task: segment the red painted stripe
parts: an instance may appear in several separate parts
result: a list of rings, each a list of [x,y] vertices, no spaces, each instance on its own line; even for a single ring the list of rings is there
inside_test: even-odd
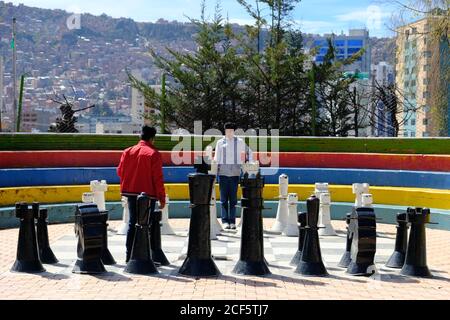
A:
[[[268,164],[266,158],[256,154],[256,158],[261,160],[263,166],[267,166],[272,162],[279,167],[318,168],[342,168],[400,170],[450,172],[450,155],[407,155],[385,154],[362,154],[340,153],[271,153]],[[41,168],[64,167],[113,167],[118,165],[122,151],[28,151],[8,152],[0,152],[0,168]],[[189,165],[193,164],[194,152],[183,153],[185,161],[174,163],[172,157],[176,158],[174,153],[163,151],[162,156],[164,166]],[[279,156],[279,164],[275,160],[275,156]]]

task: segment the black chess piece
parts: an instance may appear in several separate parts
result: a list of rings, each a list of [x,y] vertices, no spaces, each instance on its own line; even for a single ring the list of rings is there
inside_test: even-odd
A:
[[[201,277],[211,277],[220,275],[220,272],[212,259],[210,233],[210,204],[213,184],[215,180],[215,176],[201,173],[197,173],[189,175],[189,181],[191,216],[189,232],[189,239],[187,256],[183,264],[179,270],[179,273],[186,276]]]
[[[409,208],[407,212],[407,219],[411,226],[405,262],[401,271],[402,276],[403,275],[416,277],[431,278],[432,275],[427,265],[426,244],[426,230],[425,225],[430,222],[431,212],[430,214],[430,209],[414,208]]]
[[[162,249],[161,231],[162,211],[158,210],[152,213],[150,219],[151,223],[150,224],[150,237],[152,257],[153,261],[158,265],[166,266],[171,265]]]
[[[297,273],[306,276],[326,276],[328,273],[322,259],[318,229],[318,224],[320,200],[315,196],[311,196],[307,201],[306,231],[302,253],[300,261],[295,271]]]
[[[392,268],[401,269],[405,263],[407,247],[408,243],[408,228],[407,213],[398,213],[397,216],[397,230],[395,246],[395,250],[388,261],[386,265],[387,267]]]
[[[101,213],[96,204],[84,204],[78,206],[75,216],[75,233],[78,237],[77,252],[77,257],[78,257],[72,272],[78,274],[98,274],[106,272],[106,270],[102,261],[102,254],[104,246],[104,234],[107,227],[105,221],[105,213]]]
[[[298,213],[299,232],[299,236],[298,249],[295,255],[291,261],[290,264],[292,266],[297,266],[300,262],[302,254],[304,243],[306,232],[306,226],[307,214],[306,212],[305,212]]]
[[[33,210],[38,211],[38,216],[36,224],[37,236],[39,252],[40,259],[42,263],[47,264],[57,264],[58,260],[54,254],[51,248],[49,243],[48,228],[48,209],[43,209],[39,210],[39,204],[34,202],[33,206]]]
[[[357,276],[368,276],[372,275],[376,272],[374,260],[376,252],[376,240],[377,236],[376,231],[376,216],[373,208],[365,207],[363,208],[356,208],[352,214],[349,227],[352,234],[351,261],[347,269],[347,273]]]
[[[130,260],[129,260],[125,269],[125,272],[132,274],[146,275],[151,274],[157,274],[158,271],[152,258],[150,236],[150,230],[149,226],[150,222],[150,218],[151,198],[144,193],[137,197],[137,204],[138,214],[136,227],[136,232],[134,238]]]
[[[348,213],[346,216],[347,231],[346,244],[346,250],[340,261],[338,265],[338,267],[347,269],[351,262],[351,248],[353,240],[353,235],[350,229],[351,217],[352,213]]]
[[[240,258],[233,271],[233,273],[241,275],[252,275],[261,276],[271,274],[266,260],[264,256],[263,220],[262,213],[264,206],[263,192],[264,184],[264,178],[259,173],[255,176],[250,176],[246,173],[241,181],[242,195],[241,205],[243,209],[242,218],[242,232]]]
[[[15,208],[15,216],[20,219],[20,224],[16,260],[11,269],[12,272],[29,273],[40,273],[45,272],[45,270],[40,259],[35,226],[35,218],[37,218],[36,212],[28,209],[28,204],[24,203],[16,203]]]

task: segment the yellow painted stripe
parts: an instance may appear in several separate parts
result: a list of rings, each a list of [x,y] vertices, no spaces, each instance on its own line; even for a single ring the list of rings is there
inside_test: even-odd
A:
[[[370,190],[373,195],[375,204],[407,206],[427,207],[446,210],[450,209],[450,190],[411,188],[385,187],[371,187]],[[81,198],[82,193],[89,192],[89,186],[51,186],[49,187],[32,187],[10,188],[0,188],[0,206],[10,206],[17,202],[25,201],[29,203],[35,201],[42,203],[58,203],[79,202]],[[330,190],[333,202],[354,202],[354,197],[351,186],[331,185]],[[184,200],[189,199],[189,191],[188,184],[166,184],[166,190],[171,200]],[[289,192],[297,193],[301,200],[304,200],[314,192],[314,185],[289,185]],[[264,192],[264,196],[266,200],[275,200],[278,196],[279,190],[277,185],[266,185]],[[110,185],[106,197],[107,201],[120,201],[120,190],[119,185]],[[219,188],[216,186],[217,195],[219,196]],[[239,190],[239,198],[242,194]]]

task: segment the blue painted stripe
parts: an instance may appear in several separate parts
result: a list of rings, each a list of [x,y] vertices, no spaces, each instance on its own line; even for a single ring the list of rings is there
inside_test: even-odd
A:
[[[345,169],[290,168],[262,168],[262,173],[266,178],[266,184],[277,184],[279,175],[284,173],[288,175],[291,184],[312,184],[316,182],[327,182],[331,184],[345,185],[366,182],[374,186],[410,187],[441,189],[450,189],[450,173],[436,172],[385,170]],[[119,184],[119,179],[114,168],[52,168],[48,169],[0,169],[0,187],[41,186],[64,185],[86,185],[92,180],[106,180],[111,184]],[[187,183],[187,175],[195,171],[192,167],[164,167],[165,183]]]

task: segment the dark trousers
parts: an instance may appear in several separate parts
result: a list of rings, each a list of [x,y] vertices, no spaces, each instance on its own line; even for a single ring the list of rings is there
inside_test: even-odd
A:
[[[221,215],[223,223],[234,224],[236,223],[236,215],[237,195],[239,183],[239,176],[234,177],[220,176],[219,178],[220,194],[222,207],[221,205]]]
[[[137,217],[138,212],[137,211],[137,196],[127,196],[128,200],[129,218],[130,216],[129,223],[129,227],[127,235],[126,244],[126,261],[128,262],[131,256],[134,239],[136,231]],[[150,205],[150,213],[154,212],[156,204],[156,200],[151,200]]]

